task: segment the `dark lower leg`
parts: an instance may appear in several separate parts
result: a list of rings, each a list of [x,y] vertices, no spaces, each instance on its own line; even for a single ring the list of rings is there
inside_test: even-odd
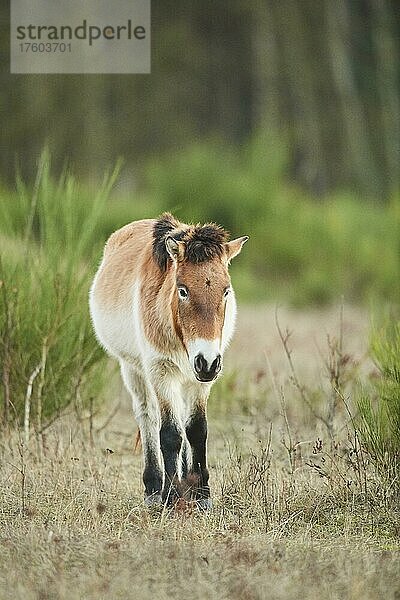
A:
[[[171,414],[167,412],[162,416],[162,424],[160,432],[160,441],[161,449],[164,461],[164,467],[165,477],[163,493],[163,501],[173,502],[179,496],[178,489],[178,476],[177,472],[178,466],[178,459],[182,443],[182,434],[179,429]]]
[[[159,460],[154,449],[144,446],[144,456],[145,466],[143,474],[143,480],[145,488],[145,499],[150,503],[155,503],[161,500],[161,496],[163,481],[162,472],[159,464]]]
[[[193,462],[192,463],[192,472],[195,478],[198,480],[196,492],[196,498],[199,499],[209,498],[210,492],[208,483],[209,477],[209,473],[207,467],[206,449],[207,433],[207,421],[204,409],[198,409],[192,416],[190,421],[186,429],[186,433],[192,449]]]

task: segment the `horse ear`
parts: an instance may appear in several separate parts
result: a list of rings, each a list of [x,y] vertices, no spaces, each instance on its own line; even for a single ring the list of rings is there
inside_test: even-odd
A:
[[[177,261],[182,261],[184,257],[185,251],[185,243],[181,241],[178,241],[172,237],[168,236],[165,241],[166,248],[172,260]]]
[[[249,238],[248,236],[245,236],[238,238],[226,243],[225,246],[227,255],[228,263],[229,261],[240,253],[243,245]]]

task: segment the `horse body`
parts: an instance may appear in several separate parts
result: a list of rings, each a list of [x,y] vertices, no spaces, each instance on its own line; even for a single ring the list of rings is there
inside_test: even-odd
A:
[[[197,226],[185,225],[166,213],[158,220],[144,220],[131,223],[112,234],[106,244],[102,261],[93,283],[90,294],[90,310],[97,337],[106,350],[119,361],[124,384],[132,397],[134,414],[139,427],[143,446],[145,498],[148,504],[173,500],[182,493],[186,481],[200,504],[205,507],[210,506],[206,452],[207,425],[206,406],[212,384],[222,368],[222,355],[233,333],[236,310],[236,304],[227,269],[229,260],[238,253],[247,238],[227,242],[225,232],[215,225]]]

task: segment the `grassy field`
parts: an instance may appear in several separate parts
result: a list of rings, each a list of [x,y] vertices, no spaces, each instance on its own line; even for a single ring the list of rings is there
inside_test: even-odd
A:
[[[385,321],[385,307],[392,305],[389,322],[396,324],[397,274],[398,200],[380,206],[340,195],[317,204],[279,180],[279,167],[265,174],[257,158],[259,151],[234,158],[200,148],[149,170],[148,187],[131,198],[115,171],[99,185],[82,185],[66,169],[56,181],[51,175],[49,155],[43,152],[35,183],[28,187],[18,180],[15,190],[0,190],[0,421],[0,599],[168,598],[172,597],[246,599],[282,598],[399,599],[400,535],[399,500],[400,396],[400,326],[374,334],[374,354],[369,353],[369,301],[376,301],[378,321]],[[94,337],[88,313],[87,292],[105,240],[114,229],[136,218],[155,216],[167,208],[192,221],[213,219],[228,226],[234,235],[251,234],[251,240],[231,271],[240,306],[237,334],[226,358],[224,375],[214,388],[209,402],[209,461],[215,510],[204,515],[183,502],[171,511],[151,512],[143,507],[141,451],[134,452],[136,428],[115,364],[107,362]],[[290,308],[274,309],[281,298]],[[332,304],[342,294],[347,305]]]
[[[118,375],[111,366],[107,405],[92,411],[68,412],[26,445],[13,427],[3,435],[1,445],[0,486],[0,599],[9,599],[198,598],[241,599],[400,599],[400,522],[398,505],[375,472],[354,436],[347,409],[354,411],[353,392],[358,378],[366,380],[375,376],[377,370],[367,354],[369,323],[366,313],[354,307],[339,308],[303,311],[282,309],[277,313],[283,341],[276,326],[275,307],[241,307],[237,334],[227,356],[225,374],[212,393],[209,405],[209,460],[215,508],[210,514],[201,514],[184,504],[172,511],[152,512],[142,507],[141,452],[133,453],[136,427]],[[343,402],[332,396],[332,376],[338,363]],[[294,333],[287,340],[286,327]]]

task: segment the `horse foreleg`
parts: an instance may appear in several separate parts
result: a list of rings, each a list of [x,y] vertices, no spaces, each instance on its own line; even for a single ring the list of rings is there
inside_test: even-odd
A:
[[[160,439],[159,435],[160,427],[160,414],[156,398],[147,385],[143,377],[138,368],[127,362],[120,360],[122,378],[132,398],[133,411],[140,430],[143,452],[144,463],[143,480],[145,488],[145,502],[147,505],[158,504],[162,502],[163,475],[160,446]]]
[[[183,438],[183,432],[172,412],[167,409],[162,412],[162,422],[160,432],[160,441],[161,449],[164,461],[164,469],[165,475],[163,493],[162,497],[164,502],[171,504],[179,497],[179,460]]]
[[[207,441],[207,420],[204,406],[197,406],[192,414],[186,427],[186,434],[192,450],[192,469],[188,479],[195,479],[195,497],[200,508],[206,509],[210,509],[212,505],[210,497],[209,478],[209,474],[207,466],[207,451],[206,447]]]

